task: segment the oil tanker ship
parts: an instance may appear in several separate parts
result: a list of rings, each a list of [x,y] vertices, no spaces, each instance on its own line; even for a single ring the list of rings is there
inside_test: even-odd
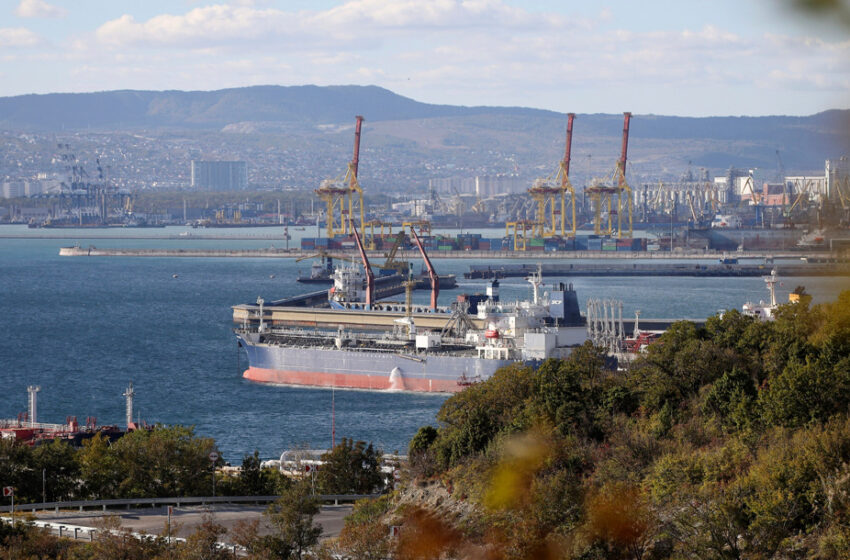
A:
[[[438,307],[439,279],[414,231],[415,238],[431,276],[431,306],[412,305],[409,284],[405,303],[373,302],[374,279],[358,236],[364,267],[338,267],[334,272],[334,285],[329,292],[329,307],[309,308],[265,304],[261,298],[256,303],[233,306],[236,339],[246,351],[249,365],[242,377],[257,382],[292,385],[423,392],[456,392],[475,382],[487,379],[500,367],[517,362],[535,364],[549,357],[564,357],[587,339],[586,321],[580,314],[576,294],[571,285],[557,284],[541,294],[542,279],[539,270],[529,275],[532,299],[506,303],[500,300],[497,280],[492,281],[484,294],[462,295],[448,307]]]

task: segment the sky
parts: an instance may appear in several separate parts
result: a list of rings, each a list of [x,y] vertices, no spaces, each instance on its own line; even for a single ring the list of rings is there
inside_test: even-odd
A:
[[[599,2],[512,0],[217,0],[0,0],[0,96],[61,92],[82,92],[127,89],[158,90],[208,90],[255,85],[377,85],[421,102],[457,105],[519,106],[578,113],[620,113],[696,116],[721,115],[807,115],[829,109],[850,107],[850,26],[795,11],[787,0],[603,0]]]

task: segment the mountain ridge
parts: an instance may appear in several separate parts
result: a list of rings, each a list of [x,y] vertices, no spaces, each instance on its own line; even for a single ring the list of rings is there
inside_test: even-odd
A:
[[[516,153],[528,161],[551,161],[563,149],[565,114],[550,110],[520,107],[439,105],[420,102],[378,86],[263,85],[210,91],[152,90],[118,90],[101,92],[33,94],[0,98],[0,129],[40,132],[67,131],[210,131],[223,134],[249,134],[260,132],[308,139],[352,126],[355,114],[365,116],[371,139],[393,146],[399,142],[417,146],[424,158],[434,157],[437,150],[462,148],[481,152],[496,149]],[[813,115],[737,116],[693,117],[635,113],[631,126],[630,160],[634,163],[683,168],[687,162],[716,169],[737,166],[777,167],[777,151],[788,168],[822,170],[824,159],[850,155],[850,109],[830,109]],[[578,113],[575,128],[574,156],[584,150],[610,158],[617,156],[622,128],[622,114]]]

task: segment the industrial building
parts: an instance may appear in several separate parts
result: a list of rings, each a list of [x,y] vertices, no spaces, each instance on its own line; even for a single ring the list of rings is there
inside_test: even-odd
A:
[[[245,161],[202,161],[192,160],[191,165],[191,186],[196,189],[214,191],[223,191],[244,190],[247,186],[247,166]]]

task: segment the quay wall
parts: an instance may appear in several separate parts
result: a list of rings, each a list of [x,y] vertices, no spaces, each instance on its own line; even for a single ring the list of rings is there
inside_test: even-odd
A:
[[[721,257],[725,253],[714,251],[633,252],[629,251],[555,251],[551,252],[513,251],[438,251],[428,251],[430,259],[510,259],[532,261],[544,261],[566,259],[611,259],[624,260],[647,259],[659,260],[682,259],[713,259]],[[311,255],[316,252],[297,249],[282,249],[274,248],[229,250],[223,249],[134,249],[83,247],[60,247],[59,255],[64,256],[162,257],[262,258],[297,258]],[[733,254],[736,259],[794,258],[831,256],[829,253],[810,251],[747,251]],[[396,259],[421,259],[418,251],[398,251]],[[355,251],[334,250],[334,254],[345,255],[359,259],[359,253]],[[366,251],[370,258],[384,258],[384,251]]]

